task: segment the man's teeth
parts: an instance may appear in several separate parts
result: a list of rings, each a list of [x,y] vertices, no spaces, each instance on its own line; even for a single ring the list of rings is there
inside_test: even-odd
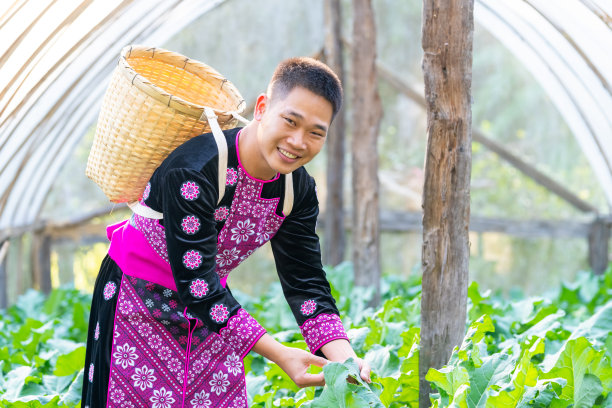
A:
[[[284,155],[289,158],[294,159],[298,157],[298,156],[292,154],[280,148],[279,147],[279,151]]]

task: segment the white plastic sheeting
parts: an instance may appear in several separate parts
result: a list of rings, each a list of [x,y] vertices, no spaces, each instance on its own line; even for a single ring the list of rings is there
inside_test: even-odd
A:
[[[128,44],[161,44],[222,0],[84,0],[23,0],[0,3],[0,114],[0,229],[29,224],[34,221],[58,171],[79,140],[96,120],[104,90],[121,49]]]
[[[90,126],[95,122],[104,89],[122,47],[128,44],[160,44],[223,0],[4,0],[0,5],[0,230],[30,224],[37,218],[43,202],[61,166]],[[501,41],[533,74],[567,121],[591,165],[612,207],[612,5],[609,0],[476,0],[475,19]]]

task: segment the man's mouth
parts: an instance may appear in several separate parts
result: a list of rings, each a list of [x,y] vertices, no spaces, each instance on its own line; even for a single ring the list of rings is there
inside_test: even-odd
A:
[[[298,158],[298,156],[291,153],[279,147],[278,149],[280,153],[284,155],[285,156],[290,159],[294,159]]]

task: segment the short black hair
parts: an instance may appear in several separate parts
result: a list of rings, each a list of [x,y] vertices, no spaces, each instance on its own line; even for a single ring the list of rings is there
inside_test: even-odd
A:
[[[343,91],[341,82],[335,73],[326,65],[322,62],[309,57],[295,57],[284,60],[280,63],[275,70],[268,86],[268,95],[273,100],[278,97],[284,98],[296,87],[303,87],[311,92],[324,98],[330,102],[332,106],[332,121],[342,106],[343,98]]]

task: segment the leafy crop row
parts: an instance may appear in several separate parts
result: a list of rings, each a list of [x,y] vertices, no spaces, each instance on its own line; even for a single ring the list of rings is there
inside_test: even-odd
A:
[[[461,346],[455,349],[447,365],[437,370],[431,369],[427,375],[434,391],[430,396],[434,407],[612,407],[612,267],[603,277],[581,272],[575,282],[564,284],[541,297],[527,297],[514,291],[509,300],[482,290],[474,282],[469,286],[467,332]],[[252,352],[246,358],[247,384],[251,407],[384,407],[393,408],[418,406],[418,366],[419,352],[420,282],[386,278],[383,282],[383,304],[376,311],[366,307],[372,292],[352,286],[350,265],[343,265],[328,272],[353,348],[371,364],[374,370],[373,383],[369,385],[360,381],[354,361],[328,364],[324,369],[327,387],[298,389],[278,367]],[[47,299],[32,290],[0,316],[0,406],[30,407],[79,406],[87,317],[90,298],[75,290],[55,290]],[[278,286],[274,286],[258,299],[235,292],[241,303],[272,333],[285,344],[295,347],[306,347]]]

